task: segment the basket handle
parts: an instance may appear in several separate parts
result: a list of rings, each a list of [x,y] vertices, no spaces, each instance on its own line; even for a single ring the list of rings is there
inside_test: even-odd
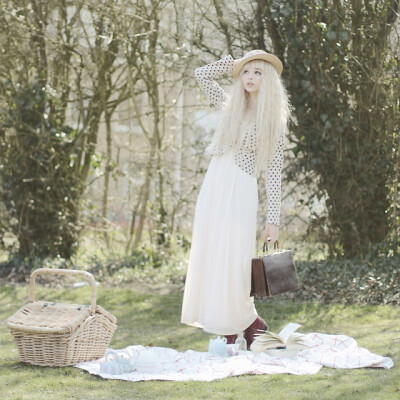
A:
[[[30,287],[29,302],[35,302],[35,280],[37,275],[42,274],[48,274],[71,275],[80,275],[84,277],[90,283],[91,287],[91,308],[90,310],[92,315],[95,313],[96,309],[97,291],[96,282],[92,274],[88,272],[79,270],[61,269],[39,268],[32,272],[30,279]]]

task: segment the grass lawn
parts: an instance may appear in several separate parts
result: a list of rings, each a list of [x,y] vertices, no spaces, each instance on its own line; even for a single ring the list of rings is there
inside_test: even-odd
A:
[[[344,334],[354,337],[360,346],[365,347],[377,354],[390,356],[396,365],[390,370],[375,369],[339,370],[324,368],[316,375],[306,376],[278,375],[246,376],[234,377],[208,383],[194,382],[165,382],[159,381],[141,382],[107,381],[72,367],[62,368],[35,367],[19,363],[17,349],[5,323],[6,319],[27,302],[27,287],[1,285],[0,293],[0,399],[14,400],[21,399],[97,399],[243,399],[294,399],[349,399],[353,400],[400,399],[400,307],[386,306],[358,306],[324,305],[317,303],[296,303],[277,299],[257,303],[258,312],[268,321],[271,330],[278,331],[289,322],[298,322],[304,326],[299,330],[305,333],[315,331],[327,333]],[[100,286],[98,292],[98,303],[118,317],[118,328],[111,342],[111,347],[120,348],[135,344],[170,347],[182,351],[189,349],[206,351],[210,336],[200,330],[181,325],[179,321],[182,293],[162,294],[140,288],[114,287]],[[38,299],[85,304],[89,301],[89,287],[65,290],[45,288],[38,289]]]

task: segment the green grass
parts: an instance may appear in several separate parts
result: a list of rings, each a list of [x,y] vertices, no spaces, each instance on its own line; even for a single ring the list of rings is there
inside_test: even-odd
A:
[[[389,306],[323,305],[319,303],[298,303],[276,299],[257,303],[258,311],[268,322],[272,330],[277,331],[291,321],[301,323],[303,332],[315,331],[348,335],[356,338],[358,344],[378,354],[390,356],[396,364],[391,370],[374,369],[338,370],[323,368],[317,375],[307,376],[279,375],[245,376],[224,379],[210,383],[194,382],[171,382],[153,381],[136,383],[120,381],[104,380],[75,368],[53,368],[29,366],[19,362],[16,346],[4,320],[27,302],[27,288],[8,285],[2,285],[0,291],[0,399],[20,400],[35,399],[105,399],[109,400],[120,399],[274,399],[307,400],[311,399],[388,400],[400,399],[400,312],[398,307]],[[100,286],[98,303],[118,317],[118,328],[111,342],[111,348],[121,348],[133,344],[149,345],[170,347],[182,351],[190,349],[202,351],[206,350],[210,336],[200,330],[184,326],[179,322],[182,293],[161,294],[138,288]],[[89,287],[77,289],[59,289],[41,288],[38,292],[39,299],[79,303],[87,303],[89,298]]]

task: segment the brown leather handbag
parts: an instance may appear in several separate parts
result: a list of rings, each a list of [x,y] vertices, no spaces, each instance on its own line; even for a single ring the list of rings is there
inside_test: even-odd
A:
[[[251,291],[250,296],[261,297],[270,297],[287,292],[295,290],[299,288],[299,280],[297,274],[295,265],[291,251],[287,250],[278,251],[258,257],[252,259]],[[268,252],[268,246],[266,241],[263,247],[263,253]],[[279,250],[279,242],[274,242],[274,250]]]

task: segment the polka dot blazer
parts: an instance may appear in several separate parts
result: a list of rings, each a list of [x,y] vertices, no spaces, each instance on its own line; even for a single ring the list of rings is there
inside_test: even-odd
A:
[[[224,108],[227,101],[227,96],[225,92],[214,79],[226,74],[232,74],[234,64],[234,60],[230,55],[222,59],[195,70],[195,75],[200,87],[205,94],[210,104],[218,109]],[[280,208],[281,200],[281,172],[283,161],[283,150],[285,142],[284,132],[282,132],[276,151],[274,158],[268,165],[266,173],[268,208],[267,222],[272,224],[279,225]],[[248,174],[254,177],[256,173],[256,126],[254,123],[242,127],[243,134],[240,148],[235,153],[234,157],[236,165]],[[220,155],[224,153],[226,149],[210,145],[206,151],[212,155]]]

